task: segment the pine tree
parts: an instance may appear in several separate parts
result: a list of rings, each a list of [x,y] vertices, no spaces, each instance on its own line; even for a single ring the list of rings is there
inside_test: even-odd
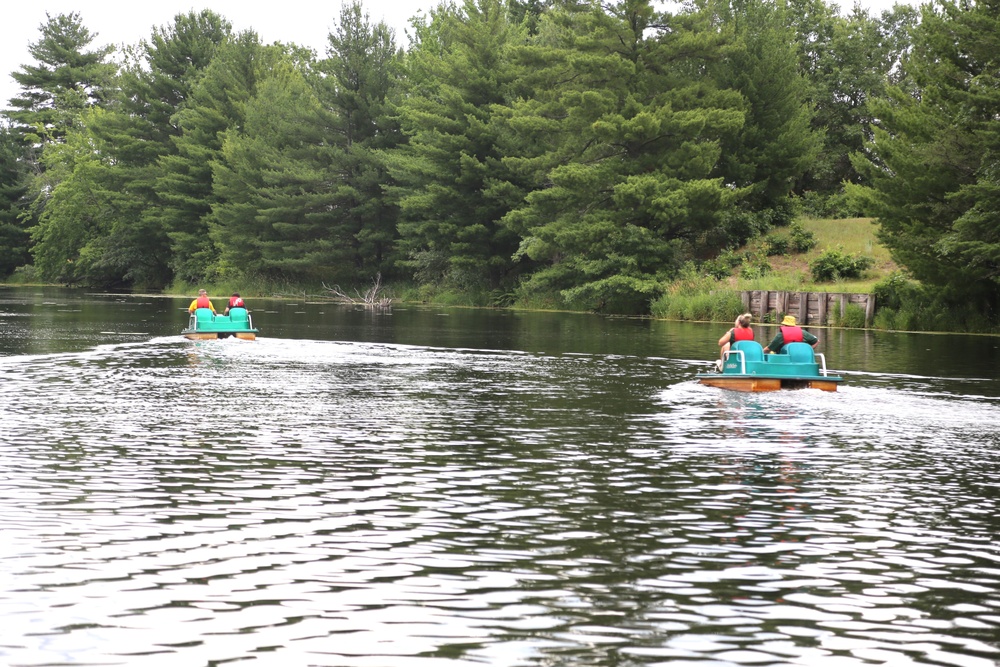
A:
[[[808,83],[799,72],[794,32],[788,27],[786,13],[780,8],[760,0],[714,3],[727,35],[731,34],[732,42],[725,47],[724,57],[714,62],[712,68],[719,88],[738,90],[744,101],[745,122],[735,134],[723,138],[718,172],[730,186],[748,191],[740,207],[752,215],[731,217],[736,220],[747,218],[759,221],[754,229],[732,229],[726,243],[742,244],[757,233],[767,231],[768,221],[789,222],[790,199],[795,184],[813,165],[822,148],[823,134],[811,126],[813,113],[807,101]]]
[[[920,24],[914,31],[914,48],[908,64],[915,88],[898,87],[872,107],[879,122],[864,154],[854,155],[854,164],[870,179],[871,187],[850,190],[879,221],[881,241],[889,248],[897,262],[952,301],[971,306],[983,314],[995,316],[1000,303],[1000,122],[996,116],[1000,103],[1000,4],[994,0],[975,4],[946,1],[937,9],[925,5]]]
[[[524,286],[525,290],[559,295],[563,303],[616,312],[645,312],[664,279],[674,274],[705,233],[719,224],[721,212],[734,201],[735,193],[713,174],[720,157],[719,139],[733,134],[744,122],[738,94],[716,88],[705,74],[709,62],[719,56],[720,38],[716,31],[706,30],[704,14],[660,15],[643,0],[625,0],[607,11],[599,7],[552,12],[544,18],[537,41],[521,57],[535,73],[531,81],[532,95],[514,106],[509,123],[522,145],[534,145],[534,151],[506,160],[522,179],[536,182],[524,205],[511,212],[503,221],[522,238],[518,254],[540,265]]]
[[[388,165],[397,185],[392,189],[401,209],[399,229],[405,262],[420,282],[453,286],[472,291],[487,291],[502,288],[509,279],[517,237],[500,222],[510,208],[491,194],[492,182],[506,178],[493,114],[496,108],[505,104],[515,75],[506,56],[512,45],[524,40],[519,27],[511,23],[501,0],[467,0],[461,8],[442,6],[432,13],[431,21],[419,26],[405,62],[407,91],[403,94],[399,112],[407,144],[393,154]]]
[[[87,50],[96,37],[84,26],[79,13],[47,15],[47,22],[40,26],[41,37],[27,49],[36,62],[10,74],[23,91],[9,102],[12,108],[5,113],[32,142],[41,144],[61,140],[70,129],[77,125],[80,114],[87,108],[103,105],[109,96],[116,69],[115,65],[107,61],[114,48],[109,46],[92,50]]]
[[[177,151],[160,159],[161,172],[156,181],[156,191],[162,203],[160,222],[170,238],[171,269],[181,281],[194,282],[213,277],[218,268],[218,250],[209,233],[209,217],[213,207],[220,203],[213,184],[213,163],[222,159],[222,147],[226,130],[243,124],[246,103],[252,99],[258,83],[285,54],[284,47],[262,45],[256,32],[245,31],[221,45],[193,88],[187,104],[172,118],[182,132],[173,139]]]
[[[159,202],[155,188],[160,159],[173,151],[172,137],[178,133],[171,121],[171,113],[184,105],[198,73],[208,65],[215,47],[226,38],[228,27],[221,18],[209,12],[176,16],[171,27],[154,30],[152,39],[130,50],[130,60],[119,79],[119,93],[107,102],[107,108],[85,113],[79,126],[68,133],[65,141],[71,146],[46,158],[48,162],[68,161],[54,165],[64,178],[52,188],[52,197],[39,218],[35,252],[37,264],[49,278],[103,285],[164,286],[170,279],[168,239],[159,219]]]
[[[30,236],[21,218],[24,206],[23,197],[27,191],[27,167],[22,158],[24,150],[20,135],[5,127],[0,127],[0,278],[8,276],[17,268],[30,263]]]
[[[289,58],[277,62],[256,84],[254,96],[245,104],[241,126],[226,131],[220,157],[213,162],[214,194],[219,198],[209,219],[212,240],[220,250],[220,265],[226,274],[252,274],[274,281],[314,282],[343,273],[341,264],[351,253],[338,242],[335,231],[340,214],[331,182],[334,148],[329,145],[333,122],[332,115],[320,105],[314,89]]]
[[[317,82],[321,101],[335,116],[334,134],[328,139],[340,149],[332,168],[337,174],[333,202],[339,213],[335,226],[329,231],[338,244],[351,251],[342,258],[353,274],[343,279],[368,279],[376,274],[392,272],[398,210],[387,198],[386,189],[391,181],[382,153],[397,146],[402,140],[397,121],[391,115],[390,103],[398,89],[397,80],[399,55],[396,50],[391,29],[383,22],[372,25],[359,2],[344,5],[336,30],[329,35],[329,57],[318,65],[326,76]]]

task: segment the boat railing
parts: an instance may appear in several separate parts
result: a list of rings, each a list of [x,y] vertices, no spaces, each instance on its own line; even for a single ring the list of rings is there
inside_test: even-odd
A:
[[[819,358],[820,364],[820,374],[824,376],[828,375],[825,357],[823,353],[814,353],[815,357]]]
[[[746,369],[746,360],[744,352],[741,350],[730,350],[726,352],[726,359],[728,362],[728,358],[733,355],[737,355],[739,360],[741,369],[740,374],[745,375],[747,374]]]

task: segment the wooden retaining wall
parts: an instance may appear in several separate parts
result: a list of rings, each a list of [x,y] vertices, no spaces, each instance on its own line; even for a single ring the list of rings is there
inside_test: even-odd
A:
[[[743,305],[747,312],[752,313],[758,321],[763,321],[765,315],[772,313],[776,316],[772,321],[779,321],[778,315],[790,314],[796,317],[800,325],[825,325],[829,323],[829,318],[835,311],[835,307],[839,306],[839,313],[844,313],[848,304],[859,306],[865,311],[865,327],[870,327],[874,315],[875,301],[874,295],[857,293],[795,292],[756,290],[742,292]]]

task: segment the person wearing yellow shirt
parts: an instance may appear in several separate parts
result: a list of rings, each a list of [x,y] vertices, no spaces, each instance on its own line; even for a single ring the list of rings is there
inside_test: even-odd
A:
[[[216,313],[214,306],[210,300],[205,289],[200,289],[198,297],[191,302],[188,309],[190,313],[194,313],[199,308],[207,308],[211,309],[212,313]]]

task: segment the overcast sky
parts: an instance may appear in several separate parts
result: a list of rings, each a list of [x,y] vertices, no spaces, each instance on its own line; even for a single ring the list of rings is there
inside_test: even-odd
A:
[[[91,46],[134,44],[149,37],[154,26],[169,26],[177,14],[211,9],[231,22],[235,31],[254,29],[265,44],[276,41],[291,42],[314,49],[320,57],[326,54],[327,37],[340,13],[342,3],[317,0],[89,0],[16,0],[6,4],[0,23],[0,108],[7,108],[9,99],[21,92],[9,73],[19,70],[23,64],[34,64],[27,47],[40,38],[39,27],[47,22],[47,14],[54,17],[60,14],[79,13],[84,26],[97,35]],[[383,19],[395,30],[397,45],[404,46],[407,42],[404,32],[411,17],[438,4],[438,0],[362,0],[362,6],[374,23]],[[876,12],[891,7],[895,0],[861,0],[863,5]],[[854,4],[842,1],[845,6]]]

